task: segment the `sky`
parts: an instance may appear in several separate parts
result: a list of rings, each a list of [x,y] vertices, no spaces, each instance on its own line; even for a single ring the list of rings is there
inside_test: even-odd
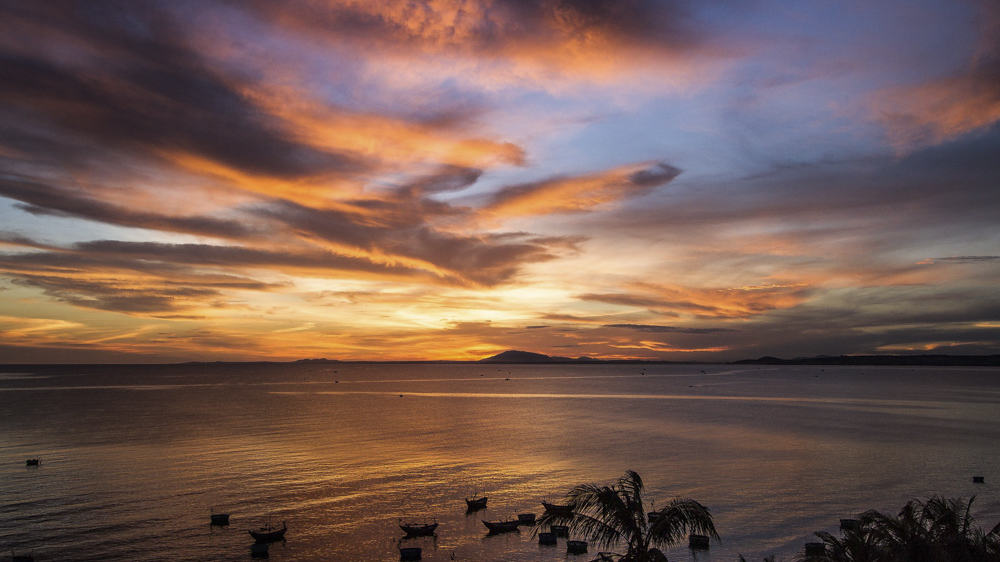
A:
[[[510,348],[568,357],[708,361],[829,354],[1000,353],[1000,5],[992,0],[743,1],[709,2],[619,0],[233,1],[223,0],[34,2],[0,0],[0,362],[152,362],[321,358],[348,360],[476,360]]]

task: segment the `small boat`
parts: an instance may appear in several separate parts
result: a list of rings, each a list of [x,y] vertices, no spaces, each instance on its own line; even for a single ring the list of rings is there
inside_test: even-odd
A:
[[[257,530],[248,530],[248,533],[254,538],[256,542],[261,543],[274,542],[284,540],[284,536],[287,530],[287,526],[284,521],[282,528],[278,529],[272,527],[270,523],[261,527]]]
[[[436,521],[432,523],[405,523],[401,521],[398,525],[408,537],[427,536],[433,535],[438,525]]]
[[[522,513],[517,515],[518,521],[520,525],[534,525],[536,517],[534,513]]]
[[[567,541],[567,554],[583,554],[587,552],[588,545],[586,541],[575,540]]]
[[[860,531],[860,520],[856,519],[840,519],[840,529],[843,531],[849,530],[854,531]]]
[[[468,511],[474,511],[486,508],[488,497],[486,496],[476,498],[478,497],[473,496],[472,498],[465,498],[465,503],[466,501]]]
[[[210,514],[210,525],[222,526],[229,525],[230,513],[215,513],[214,508]]]
[[[568,537],[569,531],[569,527],[564,525],[553,525],[549,528],[551,532],[558,537]]]
[[[821,542],[810,542],[804,544],[804,552],[806,556],[826,556],[826,547],[825,543]]]
[[[551,532],[542,532],[538,534],[538,541],[540,545],[557,545],[557,539],[555,534]]]
[[[973,483],[984,483],[984,481],[985,481],[983,476],[973,476],[972,479]]]
[[[517,531],[520,521],[516,519],[511,520],[501,521],[488,521],[482,520],[483,524],[489,529],[490,534],[496,534]]]
[[[422,555],[422,549],[418,547],[400,547],[400,561],[416,561],[421,559]]]
[[[31,459],[26,459],[26,466],[39,466],[40,462],[40,458],[29,458]]]
[[[542,504],[546,513],[552,514],[565,515],[571,515],[573,512],[573,506],[570,504],[561,505],[559,504],[553,504],[543,501],[542,500]]]
[[[705,535],[695,534],[691,534],[689,537],[689,548],[702,550],[710,548],[710,541],[709,537]]]

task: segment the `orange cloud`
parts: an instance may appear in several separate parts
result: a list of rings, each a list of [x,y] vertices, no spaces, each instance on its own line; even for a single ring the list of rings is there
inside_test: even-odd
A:
[[[338,45],[362,45],[378,53],[382,61],[395,58],[420,66],[429,59],[447,58],[463,78],[491,80],[489,75],[502,75],[508,80],[522,78],[549,85],[560,78],[582,79],[598,82],[653,69],[638,86],[652,82],[683,83],[705,79],[704,62],[722,53],[719,43],[703,41],[699,30],[689,19],[681,3],[630,1],[582,3],[554,0],[527,3],[502,0],[440,0],[424,3],[391,3],[332,0],[325,2],[275,4],[261,1],[253,7],[264,20],[280,27]],[[406,64],[392,64],[396,75],[406,73]],[[480,59],[475,65],[464,65],[455,59]]]
[[[426,162],[472,168],[498,164],[524,164],[524,150],[513,143],[483,138],[469,138],[466,130],[456,130],[447,124],[424,123],[393,118],[379,115],[347,112],[310,99],[303,92],[294,90],[266,91],[256,86],[244,89],[244,94],[271,114],[285,121],[301,141],[319,149],[352,154],[377,162],[389,169],[402,168],[409,164]]]
[[[539,215],[559,213],[588,211],[604,205],[644,194],[668,183],[680,174],[680,170],[665,163],[642,163],[591,174],[572,177],[559,177],[537,182],[506,187],[495,193],[490,202],[481,210],[488,215],[503,217]]]
[[[634,290],[626,293],[593,293],[580,295],[579,299],[633,307],[641,307],[667,314],[679,314],[701,318],[746,319],[777,309],[791,308],[805,301],[810,293],[810,286],[803,284],[780,284],[726,288],[707,288],[645,283],[636,283],[631,286]]]
[[[924,145],[935,144],[955,138],[965,133],[986,127],[1000,120],[1000,10],[995,2],[983,2],[978,20],[981,27],[978,49],[966,66],[958,72],[917,85],[892,88],[877,93],[873,103],[875,109],[880,115],[892,143],[899,151],[906,152]]]

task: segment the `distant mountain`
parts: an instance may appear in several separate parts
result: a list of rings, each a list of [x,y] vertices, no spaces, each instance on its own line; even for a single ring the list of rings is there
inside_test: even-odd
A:
[[[771,356],[735,361],[734,364],[804,365],[845,365],[928,366],[1000,366],[1000,355],[894,355],[822,356],[788,359],[783,359]]]
[[[478,362],[485,363],[556,363],[579,362],[593,362],[598,360],[587,357],[572,358],[557,356],[550,356],[542,354],[517,350],[508,350],[493,356],[482,359]]]

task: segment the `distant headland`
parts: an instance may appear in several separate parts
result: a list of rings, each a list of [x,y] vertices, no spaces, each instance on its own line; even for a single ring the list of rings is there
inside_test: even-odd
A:
[[[789,359],[784,359],[770,356],[727,362],[731,364],[796,365],[847,365],[948,366],[1000,366],[1000,355],[959,355],[926,354],[922,355],[852,355],[804,357]],[[517,350],[509,350],[480,360],[481,363],[687,363],[685,362],[642,360],[606,360],[587,357],[570,358]]]

